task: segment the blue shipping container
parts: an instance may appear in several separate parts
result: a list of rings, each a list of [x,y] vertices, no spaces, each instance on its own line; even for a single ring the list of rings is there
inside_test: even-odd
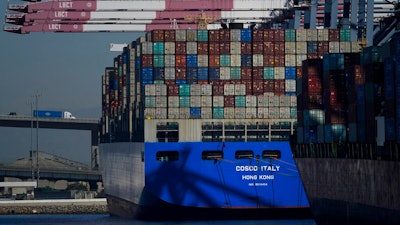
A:
[[[201,118],[201,108],[199,107],[191,107],[190,110],[190,118],[197,119]]]
[[[142,77],[142,81],[152,81],[154,80],[153,75],[153,68],[142,68],[142,74],[141,72],[142,76],[140,77]]]
[[[63,118],[63,112],[61,111],[42,110],[34,110],[33,112],[33,116],[35,117],[39,117],[56,118]]]
[[[252,55],[241,55],[241,66],[252,66]]]
[[[252,40],[252,30],[248,29],[242,29],[241,32],[241,41],[244,42],[251,42]]]
[[[208,68],[206,67],[199,67],[197,72],[198,74],[197,73],[198,77],[198,80],[208,80]]]
[[[196,84],[198,79],[197,77],[198,73],[198,68],[196,67],[188,67],[186,71],[186,76],[187,84]]]
[[[165,74],[165,72],[164,68],[154,68],[153,73],[154,80],[164,80]]]
[[[198,64],[198,59],[197,55],[187,55],[186,58],[186,65],[189,67],[196,67]]]
[[[296,79],[296,67],[285,67],[285,79]]]
[[[209,79],[212,80],[219,80],[220,78],[220,68],[209,68]]]

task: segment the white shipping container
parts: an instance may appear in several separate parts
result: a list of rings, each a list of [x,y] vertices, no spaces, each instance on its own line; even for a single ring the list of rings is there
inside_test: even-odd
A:
[[[156,109],[154,108],[145,108],[144,112],[145,116],[145,118],[156,118]]]
[[[234,84],[234,95],[246,95],[246,85],[244,84]]]
[[[240,108],[235,108],[235,119],[245,119],[246,117],[246,109],[243,107],[238,107]]]
[[[257,108],[255,107],[248,107],[244,108],[246,109],[246,118],[249,119],[256,119],[257,117]]]
[[[201,110],[201,118],[206,119],[211,119],[212,117],[212,108],[210,107],[202,107]]]
[[[198,67],[208,67],[208,55],[197,55],[198,59]]]
[[[155,85],[153,84],[146,84],[145,87],[145,96],[155,96]]]
[[[307,31],[307,41],[318,41],[318,30],[314,29],[306,29]]]
[[[257,96],[257,101],[258,101],[257,103],[258,107],[268,107],[269,105],[269,96],[261,95],[259,96]]]
[[[234,42],[240,42],[241,40],[241,30],[239,29],[231,29],[230,32],[230,37],[231,43]]]
[[[268,114],[269,112],[268,117],[268,118],[273,119],[279,119],[280,117],[280,111],[279,107],[269,107]]]
[[[193,29],[189,29],[185,31],[187,31],[186,37],[187,41],[197,41],[197,30]]]
[[[329,34],[328,29],[318,29],[318,41],[329,41]]]
[[[253,61],[253,66],[263,66],[263,55],[261,54],[253,54],[253,59],[252,57]]]
[[[173,108],[169,107],[168,110],[168,118],[171,119],[178,119],[180,118],[179,114],[180,116],[180,108]]]
[[[190,107],[201,107],[202,105],[202,100],[201,96],[197,96],[196,94],[196,96],[192,95],[191,97],[190,95]]]
[[[296,41],[301,42],[307,41],[307,30],[305,29],[296,29]]]
[[[175,55],[165,55],[164,59],[165,67],[175,67]],[[175,74],[175,69],[174,72]]]
[[[343,42],[340,42],[340,52],[343,53],[351,53],[351,42],[347,41]]]
[[[171,108],[171,107],[174,108],[176,107],[177,109],[179,106],[179,96],[168,96],[168,107]]]
[[[296,42],[287,41],[286,43],[285,41],[285,54],[296,54]]]
[[[212,107],[212,96],[201,96],[201,107]]]
[[[186,42],[186,53],[189,54],[197,54],[197,42]]]
[[[141,50],[142,54],[153,54],[153,43],[151,42],[143,42],[141,45]]]
[[[163,84],[156,84],[155,87],[155,93],[156,97],[157,95],[166,96],[167,94],[167,85]]]
[[[296,92],[296,80],[294,79],[286,79],[285,82],[285,92]]]
[[[329,43],[329,53],[340,53],[340,44],[341,43],[332,41],[330,42]]]
[[[301,41],[297,41],[299,42],[296,42],[296,54],[307,54],[307,42],[303,41],[305,42]]]
[[[169,54],[175,54],[175,42],[165,42],[164,47],[164,52],[166,55]]]
[[[188,107],[181,108],[183,107],[179,108],[179,118],[181,119],[185,119],[190,118],[190,108]]]
[[[224,96],[212,96],[213,98],[213,107],[223,107],[224,105]]]
[[[290,96],[290,107],[297,107],[297,96]]]
[[[280,97],[278,96],[269,96],[269,103],[268,103],[270,108],[273,107],[279,107],[280,105]]]
[[[230,80],[230,67],[220,67],[220,80]]]
[[[200,96],[202,92],[201,89],[201,84],[191,84],[190,87],[190,95],[193,96]]]
[[[186,30],[181,30],[177,29],[179,30],[175,30],[175,41],[186,41]]]
[[[290,107],[279,107],[280,114],[280,118],[283,119],[289,119],[290,117]]]
[[[204,96],[211,96],[212,94],[212,85],[210,84],[201,84],[201,95]]]
[[[246,98],[246,106],[249,107],[257,107],[257,96],[251,95],[247,95]]]
[[[241,55],[237,54],[232,54],[231,57],[231,66],[234,67],[240,67],[241,65]]]
[[[260,108],[261,107],[257,108],[257,118],[263,119],[264,118],[269,118],[269,111],[268,107],[264,107]]]
[[[296,66],[302,66],[302,62],[307,59],[307,55],[303,54],[300,54],[296,55]]]
[[[160,107],[156,108],[156,113],[155,118],[158,119],[166,119],[167,117],[167,108],[158,108]]]
[[[233,107],[224,107],[224,118],[227,119],[234,119],[235,117],[235,108]]]
[[[283,107],[289,107],[290,105],[290,97],[292,96],[279,96],[280,100],[280,106]]]
[[[233,84],[224,84],[224,95],[235,95],[235,85]]]
[[[274,79],[285,79],[285,67],[274,67]]]
[[[231,42],[230,45],[230,54],[235,55],[235,54],[240,55],[241,53],[241,42]]]
[[[351,52],[356,53],[361,52],[362,50],[362,49],[359,43],[357,42],[351,42]]]
[[[165,79],[166,80],[175,80],[175,67],[165,67],[164,71]]]
[[[167,102],[167,96],[156,96],[155,99],[155,103],[156,105],[154,106],[159,107],[168,107]]]
[[[286,54],[285,57],[285,66],[288,67],[292,67],[296,66],[296,55],[293,54],[293,55]]]

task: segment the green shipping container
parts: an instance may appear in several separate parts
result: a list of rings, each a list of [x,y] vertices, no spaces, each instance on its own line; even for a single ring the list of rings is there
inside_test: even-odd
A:
[[[230,70],[231,68],[230,74],[230,78],[236,80],[234,79],[239,80],[241,79],[241,67],[231,67]]]
[[[163,59],[165,59],[164,55],[153,55],[153,66],[156,67],[164,67],[165,65],[165,60]]]
[[[180,96],[179,99],[179,107],[190,107],[190,96]]]
[[[197,30],[197,41],[203,41],[207,42],[208,40],[208,30]]]
[[[224,117],[224,108],[222,107],[217,107],[213,108],[213,118],[216,119],[223,119]]]
[[[165,46],[164,42],[154,42],[153,45],[153,54],[163,55],[165,51]]]
[[[340,41],[350,41],[351,39],[351,34],[350,29],[341,29],[340,32]]]
[[[296,41],[296,30],[294,29],[286,29],[285,32],[285,41],[289,41],[293,42]]]
[[[264,70],[263,75],[264,79],[274,79],[274,71],[275,71],[274,67],[264,67]]]
[[[230,55],[220,55],[220,66],[223,67],[229,67],[231,65],[230,60],[231,59]]]
[[[190,84],[183,84],[179,86],[179,95],[182,96],[190,96]]]
[[[235,96],[235,107],[246,107],[246,97],[244,96]]]

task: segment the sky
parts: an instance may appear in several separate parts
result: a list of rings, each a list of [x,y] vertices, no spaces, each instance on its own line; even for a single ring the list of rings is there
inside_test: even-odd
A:
[[[8,114],[15,111],[19,115],[30,115],[31,105],[27,102],[35,100],[32,96],[36,93],[40,94],[38,101],[38,109],[68,111],[78,118],[89,118],[99,119],[101,115],[101,77],[104,73],[105,67],[113,65],[113,58],[117,56],[120,52],[110,52],[109,47],[110,43],[130,43],[145,34],[140,32],[98,33],[41,33],[19,34],[4,32],[2,26],[0,30],[0,115]],[[54,154],[84,163],[90,164],[90,131],[82,131],[46,129],[39,129],[39,150]],[[33,142],[31,142],[31,128],[18,128],[0,127],[0,163],[7,164],[21,158],[28,157],[32,145],[36,150],[36,129],[33,130]],[[0,24],[4,25],[4,16],[8,1],[0,0]],[[11,0],[11,3],[19,4],[23,1]]]

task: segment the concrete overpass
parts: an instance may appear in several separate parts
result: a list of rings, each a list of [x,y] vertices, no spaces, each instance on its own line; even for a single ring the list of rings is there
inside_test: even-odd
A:
[[[98,119],[74,119],[52,118],[46,118],[25,116],[9,115],[0,115],[0,127],[7,127],[36,128],[39,124],[38,128],[59,129],[82,130],[87,130],[91,131],[91,160],[92,168],[97,168],[99,164],[98,152],[99,138],[99,128],[100,128]]]

